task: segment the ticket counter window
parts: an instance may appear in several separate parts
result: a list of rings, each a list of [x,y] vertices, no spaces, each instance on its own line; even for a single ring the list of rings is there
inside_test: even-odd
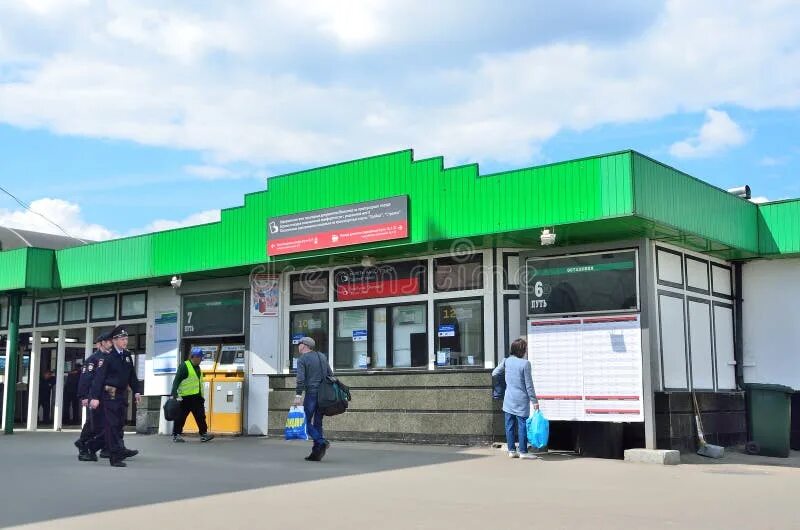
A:
[[[315,341],[317,351],[327,354],[329,326],[328,321],[328,311],[326,309],[318,311],[308,311],[292,312],[290,318],[290,368],[292,371],[296,370],[297,360],[300,355],[298,348],[299,340],[304,337],[310,337]]]
[[[336,311],[336,328],[334,365],[335,369],[366,369],[370,366],[369,349],[370,342],[368,320],[368,309],[343,310]]]
[[[461,366],[483,366],[484,355],[483,324],[483,303],[481,299],[471,299],[469,300],[445,300],[436,302],[435,324],[436,330],[436,367]]]

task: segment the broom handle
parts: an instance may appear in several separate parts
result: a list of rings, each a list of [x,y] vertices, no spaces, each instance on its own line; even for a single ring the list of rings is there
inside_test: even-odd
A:
[[[698,434],[700,439],[704,442],[704,430],[702,424],[702,420],[700,411],[699,406],[697,402],[695,393],[696,392],[692,391],[692,396],[694,404],[696,416],[696,420],[698,425]]]

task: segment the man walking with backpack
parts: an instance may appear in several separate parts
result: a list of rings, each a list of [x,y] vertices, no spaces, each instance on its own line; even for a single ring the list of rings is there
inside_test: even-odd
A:
[[[326,357],[321,353],[315,350],[315,341],[309,337],[305,337],[299,340],[298,348],[301,355],[297,363],[297,376],[296,395],[294,401],[295,406],[303,405],[306,417],[307,431],[313,442],[311,454],[304,459],[308,461],[320,461],[325,455],[330,443],[324,438],[323,429],[323,414],[318,405],[318,392],[323,379],[332,373]],[[305,398],[302,396],[305,391]]]

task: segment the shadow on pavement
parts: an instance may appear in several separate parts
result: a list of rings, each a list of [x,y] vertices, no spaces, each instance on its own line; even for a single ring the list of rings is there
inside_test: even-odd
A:
[[[40,522],[83,514],[294,483],[433,465],[482,458],[486,455],[469,454],[457,448],[408,446],[376,444],[333,443],[324,461],[316,463],[303,460],[310,450],[310,442],[288,442],[257,437],[221,438],[202,444],[195,437],[182,444],[172,444],[170,437],[125,435],[125,443],[130,448],[140,450],[140,454],[130,460],[127,468],[112,468],[104,458],[96,462],[79,462],[73,443],[76,433],[17,433],[10,436],[0,436],[0,495],[4,506],[0,509],[0,527]]]
[[[730,465],[753,466],[764,466],[794,468],[800,468],[800,451],[791,451],[788,458],[780,458],[746,454],[741,447],[727,447],[723,458],[717,459],[703,457],[693,453],[685,454],[681,454],[681,460],[683,464],[700,465]]]

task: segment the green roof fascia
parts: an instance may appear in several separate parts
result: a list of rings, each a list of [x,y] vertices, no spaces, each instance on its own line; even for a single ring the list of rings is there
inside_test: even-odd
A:
[[[800,199],[788,200],[759,204],[758,211],[759,247],[760,254],[764,256],[790,256],[800,254]]]
[[[629,151],[487,175],[479,175],[477,164],[444,169],[441,157],[413,161],[413,151],[407,150],[274,177],[269,180],[268,190],[246,195],[244,206],[223,210],[220,222],[81,246],[57,251],[58,288],[69,289],[181,274],[230,269],[271,262],[266,253],[267,238],[266,221],[269,217],[373,200],[398,195],[409,195],[409,237],[401,242],[348,248],[349,253],[391,246],[424,246],[437,241],[449,241],[565,224],[572,224],[631,215],[633,203]],[[339,254],[342,250],[330,249],[284,259],[317,258]]]
[[[0,291],[52,289],[53,284],[54,268],[54,251],[49,249],[29,248],[22,248],[8,251],[0,252]]]
[[[674,229],[677,233],[677,241],[685,240],[699,247],[699,241],[706,241],[706,247],[697,250],[714,251],[715,247],[732,249],[731,257],[745,258],[759,256],[759,242],[758,206],[745,199],[733,195],[721,189],[638,153],[632,152],[632,167],[634,194],[634,208],[636,216],[653,221],[662,227]]]

